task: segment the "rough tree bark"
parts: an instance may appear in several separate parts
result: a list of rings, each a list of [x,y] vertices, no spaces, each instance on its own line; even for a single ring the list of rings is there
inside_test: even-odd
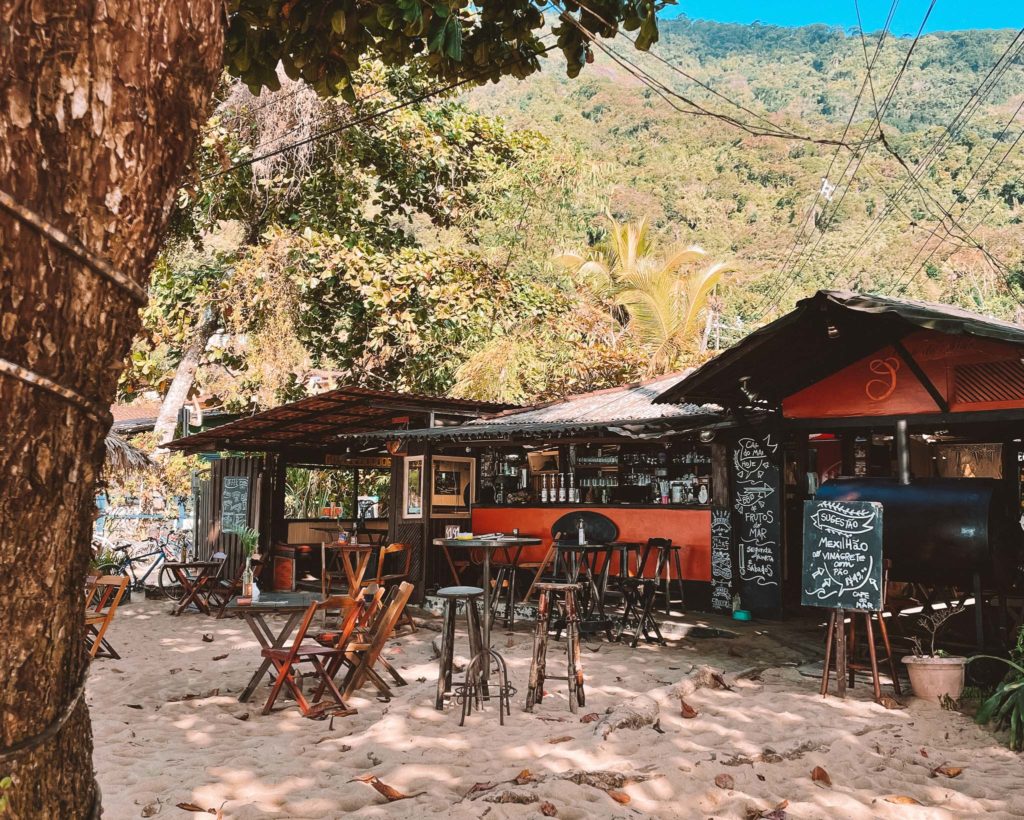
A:
[[[179,412],[186,402],[207,345],[218,327],[218,316],[214,310],[207,308],[204,312],[201,320],[193,331],[192,336],[183,356],[176,369],[174,378],[163,400],[154,428],[157,445],[164,445],[173,438],[176,427]]]
[[[196,133],[202,121],[222,62],[223,4],[214,0],[0,0],[0,189],[113,262],[114,267],[143,285]],[[89,715],[83,698],[57,735],[4,761],[3,750],[43,732],[71,698],[84,672],[82,584],[88,558],[95,478],[102,462],[106,424],[59,397],[6,373],[0,373],[0,559],[0,773],[14,776],[8,815],[15,818],[78,818],[91,816],[94,805]],[[123,358],[140,319],[129,296],[5,210],[0,210],[0,357],[69,388],[105,409],[111,403]]]

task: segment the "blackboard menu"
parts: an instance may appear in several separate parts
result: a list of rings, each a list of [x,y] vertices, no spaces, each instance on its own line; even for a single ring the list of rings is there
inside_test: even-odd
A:
[[[781,574],[780,551],[781,526],[780,499],[780,472],[777,459],[778,444],[771,434],[742,437],[734,445],[732,463],[733,470],[734,508],[737,514],[737,562],[741,600],[745,609],[762,614],[777,614],[781,608]]]
[[[223,532],[232,532],[248,526],[248,508],[249,480],[248,476],[224,476],[223,481],[221,508],[221,524]]]
[[[829,608],[878,611],[883,607],[883,521],[882,506],[879,502],[857,501],[811,501],[804,504],[802,592],[801,601],[803,605]]]
[[[711,511],[711,610],[730,612],[732,608],[732,581],[733,575],[731,553],[732,531],[729,508],[713,507]]]

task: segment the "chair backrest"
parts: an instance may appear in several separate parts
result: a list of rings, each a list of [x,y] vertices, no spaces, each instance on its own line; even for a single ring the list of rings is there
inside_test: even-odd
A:
[[[130,579],[126,576],[102,576],[96,579],[87,597],[87,607],[92,606],[94,612],[107,612],[111,617],[118,606]]]
[[[367,630],[365,647],[375,658],[386,642],[391,636],[405,606],[410,598],[415,586],[407,582],[403,582],[386,593],[383,602]]]
[[[377,572],[375,580],[379,584],[386,580],[407,579],[411,569],[412,549],[411,545],[403,543],[392,543],[381,548],[379,552]],[[404,553],[404,561],[401,565],[401,569],[397,572],[385,573],[387,556],[396,555]]]
[[[344,612],[350,610],[356,606],[356,602],[347,595],[330,596],[325,599],[311,602],[307,609],[299,626],[293,636],[292,642],[287,647],[290,651],[289,655],[294,656],[304,641],[309,630],[317,614],[331,610],[340,610]]]
[[[672,539],[655,537],[656,538],[649,538],[644,548],[639,569],[641,577],[643,576],[646,569],[648,560],[652,553],[656,554],[655,567],[652,577],[656,579],[661,577],[668,560],[672,544]]]

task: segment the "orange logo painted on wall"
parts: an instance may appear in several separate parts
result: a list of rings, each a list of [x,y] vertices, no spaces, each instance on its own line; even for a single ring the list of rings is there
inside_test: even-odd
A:
[[[897,376],[901,363],[896,357],[887,357],[872,360],[868,365],[870,372],[880,377],[868,380],[865,385],[865,393],[870,400],[877,402],[884,401],[892,395],[897,386]]]

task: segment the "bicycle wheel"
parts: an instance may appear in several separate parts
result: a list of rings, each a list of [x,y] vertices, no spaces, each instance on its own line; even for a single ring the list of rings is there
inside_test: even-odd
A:
[[[126,574],[124,565],[112,562],[104,562],[95,566],[95,573],[101,576],[120,576]]]
[[[180,602],[184,596],[185,592],[170,568],[165,565],[160,567],[158,575],[158,584],[161,591],[168,599],[174,602]]]

